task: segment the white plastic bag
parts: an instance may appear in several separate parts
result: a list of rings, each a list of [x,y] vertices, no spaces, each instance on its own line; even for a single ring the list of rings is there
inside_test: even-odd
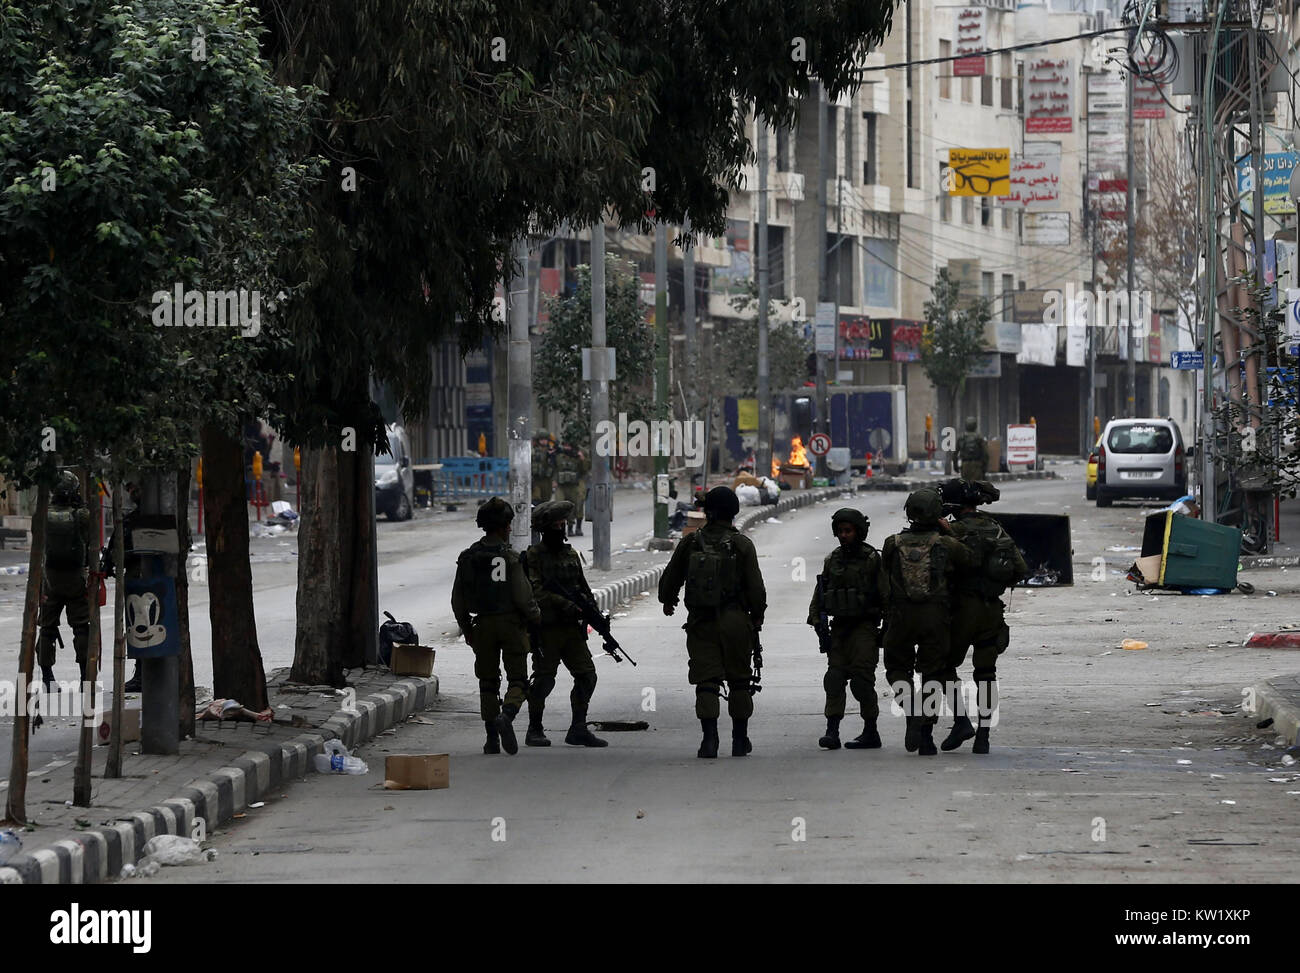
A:
[[[361,775],[368,772],[368,765],[359,758],[350,755],[347,749],[338,738],[325,740],[324,747],[325,753],[315,755],[313,759],[314,765],[318,772],[327,774],[331,773]]]
[[[144,845],[144,864],[155,862],[160,865],[182,865],[199,864],[216,858],[216,852],[212,850],[205,852],[198,842],[188,837],[173,835],[158,835]]]
[[[0,866],[4,864],[21,850],[22,844],[22,839],[16,832],[10,829],[0,830]]]

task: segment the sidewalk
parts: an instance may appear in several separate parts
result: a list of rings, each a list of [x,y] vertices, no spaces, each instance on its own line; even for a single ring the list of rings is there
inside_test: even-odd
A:
[[[272,724],[199,722],[194,739],[183,741],[177,756],[141,756],[138,743],[125,744],[122,779],[104,780],[105,747],[94,748],[92,808],[71,807],[76,750],[29,770],[27,810],[34,829],[22,831],[23,850],[0,869],[0,884],[76,884],[116,879],[125,864],[137,863],[149,838],[163,834],[190,836],[196,818],[202,818],[206,835],[227,824],[237,815],[256,812],[249,805],[274,798],[291,782],[315,771],[311,761],[326,739],[339,737],[350,750],[430,706],[439,692],[438,678],[398,678],[383,670],[353,670],[348,679],[356,692],[355,713],[342,711],[346,696],[329,688],[289,685],[287,669],[279,669],[268,678],[268,697],[276,716]],[[656,586],[668,559],[667,552],[650,552],[657,564],[592,588],[599,604],[606,611]],[[742,508],[735,525],[744,532],[784,512],[845,494],[845,487],[783,492],[778,504]]]

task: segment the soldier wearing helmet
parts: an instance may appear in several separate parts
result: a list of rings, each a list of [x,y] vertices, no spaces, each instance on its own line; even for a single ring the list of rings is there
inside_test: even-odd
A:
[[[719,747],[718,726],[722,682],[729,687],[728,712],[732,719],[732,756],[745,756],[753,749],[746,728],[753,709],[751,678],[752,654],[767,606],[765,589],[753,543],[732,525],[740,503],[731,488],[720,486],[709,491],[702,502],[707,524],[679,541],[660,580],[657,594],[665,615],[673,615],[683,584],[688,618],[686,623],[689,682],[696,687],[696,714],[702,725],[702,741],[696,756],[716,759]]]
[[[552,500],[538,505],[532,512],[532,528],[541,534],[541,542],[530,546],[524,556],[525,569],[541,612],[541,627],[538,640],[539,652],[533,655],[533,674],[528,695],[529,723],[525,738],[526,746],[550,746],[550,741],[544,734],[543,715],[546,699],[554,688],[559,665],[562,661],[574,680],[571,694],[572,720],[564,741],[572,746],[603,747],[608,743],[592,734],[586,725],[588,708],[597,683],[597,673],[587,642],[587,626],[579,606],[553,588],[558,586],[596,601],[582,570],[581,557],[566,541],[566,523],[573,513],[573,504],[565,500]]]
[[[961,479],[969,481],[983,480],[986,475],[989,458],[987,440],[980,436],[977,430],[978,423],[976,417],[967,417],[965,421],[965,431],[956,444],[956,456],[958,461]]]
[[[906,717],[905,748],[925,756],[937,754],[931,730],[937,719],[949,648],[950,585],[953,572],[977,563],[967,547],[951,535],[951,529],[942,518],[943,502],[938,490],[924,487],[908,496],[904,509],[911,526],[885,540],[881,553],[889,589],[888,613],[883,642],[886,676]],[[920,672],[922,683],[922,703],[918,707],[913,679],[914,672]]]
[[[887,603],[888,589],[879,553],[866,541],[870,521],[858,510],[847,506],[836,511],[831,518],[832,529],[840,545],[827,556],[809,607],[807,623],[819,631],[827,657],[827,669],[823,683],[826,695],[825,712],[827,728],[818,745],[829,750],[840,749],[839,726],[845,714],[847,687],[858,702],[864,725],[861,735],[843,745],[849,749],[874,749],[882,746],[877,727],[879,709],[874,680],[880,652],[878,630]],[[829,633],[821,628],[829,617]]]
[[[451,599],[453,613],[475,656],[475,672],[480,687],[480,713],[487,733],[483,753],[518,752],[512,721],[525,701],[528,681],[529,628],[540,624],[541,614],[518,554],[510,548],[509,534],[514,512],[508,502],[493,496],[479,508],[475,521],[486,535],[459,555]],[[503,704],[499,696],[502,664],[506,672],[508,687]]]
[[[60,474],[53,491],[46,517],[45,569],[43,573],[38,621],[39,635],[38,660],[46,688],[54,682],[55,641],[59,638],[59,619],[64,610],[73,634],[74,655],[84,678],[89,634],[90,610],[88,600],[87,561],[90,533],[90,516],[82,501],[80,481],[74,473],[65,469]]]
[[[978,561],[974,566],[959,571],[955,577],[947,668],[944,673],[945,693],[954,711],[954,725],[940,747],[946,751],[956,750],[964,741],[974,736],[973,753],[989,753],[989,736],[996,703],[996,660],[1009,644],[1010,631],[1004,620],[1004,606],[1000,599],[1007,586],[1024,578],[1028,568],[1019,549],[998,521],[976,509],[1000,498],[999,490],[989,482],[955,479],[941,484],[946,505],[957,514],[951,533],[970,547]],[[974,676],[978,705],[978,730],[972,725],[961,698],[958,670],[972,644],[974,648]]]

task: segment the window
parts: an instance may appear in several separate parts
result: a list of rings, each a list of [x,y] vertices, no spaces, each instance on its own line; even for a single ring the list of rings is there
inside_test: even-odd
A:
[[[980,197],[981,217],[981,225],[987,227],[992,225],[992,205],[989,197]]]
[[[1001,108],[1008,110],[1013,110],[1014,88],[1015,75],[1010,52],[1002,52],[1000,56],[1000,68]]]
[[[775,171],[780,172],[789,171],[789,157],[790,129],[784,126],[777,126],[775,136]]]
[[[874,307],[892,307],[896,304],[897,258],[897,241],[866,238],[864,242],[864,273],[863,304]]]
[[[1002,228],[1007,231],[1011,226],[1011,211],[1009,207],[1002,207],[1001,214]]]
[[[939,97],[943,99],[951,99],[951,78],[954,64],[950,61],[943,61],[938,65],[939,75]],[[951,58],[951,42],[946,40],[939,40],[939,58]]]
[[[826,245],[828,249],[827,266],[827,289],[829,297],[841,306],[853,306],[853,276],[854,238],[846,235],[839,236],[839,246],[835,234],[829,232],[826,236]]]
[[[973,222],[973,215],[972,197],[966,196],[962,196],[961,200],[962,222],[968,224]]]
[[[879,181],[876,157],[877,151],[877,133],[878,115],[873,112],[863,112],[862,117],[864,121],[863,125],[865,137],[863,167],[863,174],[864,184],[872,185]]]
[[[1014,287],[1014,276],[1011,274],[1002,274],[1001,278],[1002,286],[1001,304],[1002,308],[1002,320],[1011,320],[1013,316],[1011,312],[1013,299]]]
[[[1132,454],[1167,454],[1174,449],[1174,440],[1170,427],[1163,425],[1134,425],[1117,425],[1112,428],[1107,438],[1106,448],[1108,452]]]
[[[980,77],[981,95],[981,105],[991,107],[994,105],[994,80],[991,74],[986,73]]]
[[[941,191],[940,200],[940,219],[945,222],[950,222],[952,218],[951,207],[951,197],[945,192]]]
[[[981,296],[992,301],[994,295],[993,291],[994,287],[994,274],[991,272],[981,272]]]
[[[786,296],[787,269],[785,263],[785,244],[787,228],[782,226],[768,225],[768,244],[769,296],[771,300],[784,300]]]
[[[844,158],[843,177],[850,180],[856,168],[855,160],[858,154],[856,150],[857,129],[854,123],[854,113],[851,106],[842,109],[843,119]]]
[[[961,80],[961,100],[969,104],[973,99],[973,78],[965,75]]]

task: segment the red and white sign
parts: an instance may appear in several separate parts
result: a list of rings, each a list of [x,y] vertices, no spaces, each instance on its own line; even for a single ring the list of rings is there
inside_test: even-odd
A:
[[[1027,424],[1019,424],[1006,426],[1006,461],[1009,466],[1016,464],[1025,464],[1032,465],[1036,463],[1036,426]]]
[[[1052,210],[1061,208],[1061,168],[1059,156],[1041,156],[1027,158],[1013,157],[1010,166],[1010,190],[1007,196],[999,197],[999,201],[1003,206]]]
[[[1072,60],[1068,58],[1036,57],[1028,61],[1025,75],[1026,105],[1025,133],[1067,133],[1073,131],[1073,105],[1074,73]]]
[[[985,7],[966,7],[956,10],[956,40],[954,52],[957,58],[953,63],[953,75],[958,77],[973,76],[983,76],[986,72],[986,60],[983,52],[987,49],[986,31],[987,17]]]
[[[812,435],[809,441],[809,451],[814,455],[820,457],[827,455],[831,448],[832,442],[830,437],[825,433],[818,432]]]

